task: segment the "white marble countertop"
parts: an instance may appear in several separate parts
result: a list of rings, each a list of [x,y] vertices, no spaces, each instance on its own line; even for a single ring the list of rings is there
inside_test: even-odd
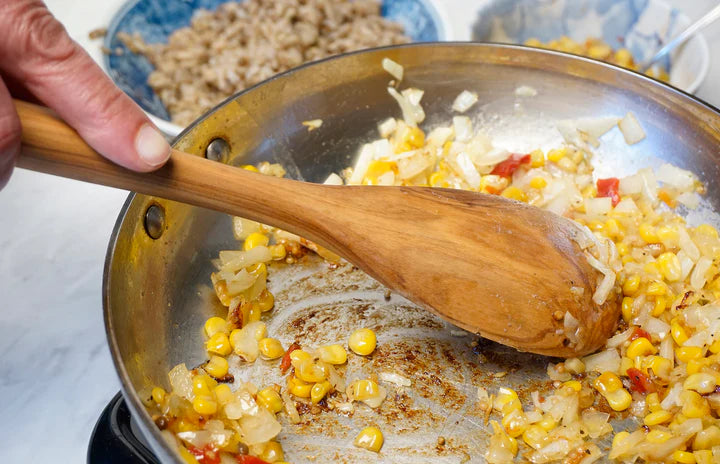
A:
[[[101,308],[101,279],[106,246],[118,212],[127,194],[123,191],[17,170],[9,184],[0,194],[0,353],[2,361],[0,369],[0,454],[2,462],[15,463],[53,462],[80,463],[85,461],[88,439],[101,410],[118,390],[119,386],[106,344]],[[106,24],[122,0],[47,0],[51,9],[66,25],[72,36],[88,49],[96,59],[100,59],[99,44],[86,38],[89,31]],[[715,105],[720,107],[720,48],[711,46],[711,69],[697,95]],[[696,0],[692,2],[675,0],[670,1],[694,19],[715,5],[717,0]],[[465,26],[472,18],[463,15],[465,0],[443,0],[451,22]],[[720,23],[703,32],[709,44],[720,44]]]

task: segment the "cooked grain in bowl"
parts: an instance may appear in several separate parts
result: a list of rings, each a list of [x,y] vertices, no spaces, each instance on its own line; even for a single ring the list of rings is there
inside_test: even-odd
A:
[[[222,4],[215,12],[201,11],[192,19],[191,26],[177,30],[169,38],[167,44],[146,44],[139,34],[117,34],[132,52],[145,55],[155,68],[147,81],[166,107],[174,123],[185,125],[226,98],[243,89],[305,62],[345,52],[378,46],[406,43],[411,40],[403,34],[403,26],[381,17],[379,0],[280,0],[272,2],[260,0],[241,1]]]

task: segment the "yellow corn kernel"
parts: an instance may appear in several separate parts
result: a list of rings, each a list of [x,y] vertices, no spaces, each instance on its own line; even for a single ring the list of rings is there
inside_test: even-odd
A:
[[[287,253],[287,252],[284,245],[282,244],[277,244],[269,246],[270,253],[271,251],[271,256],[273,260],[281,260],[285,258]]]
[[[311,360],[307,360],[297,363],[293,363],[293,367],[295,368],[295,375],[301,380],[312,384],[324,381],[327,377],[327,372],[326,365],[317,363]]]
[[[663,277],[659,267],[656,261],[651,261],[646,263],[643,267],[643,270],[647,273],[654,277],[656,277],[659,279]]]
[[[421,148],[424,144],[425,139],[425,135],[423,131],[417,127],[409,127],[404,139],[404,142],[408,144],[413,148]]]
[[[711,425],[697,434],[693,442],[692,446],[694,450],[708,450],[720,445],[720,428],[716,425]]]
[[[668,294],[668,286],[662,281],[656,280],[652,280],[648,285],[647,292],[646,292],[648,296],[662,296]]]
[[[627,370],[631,368],[636,367],[635,362],[634,360],[626,356],[621,357],[621,362],[619,370],[619,374],[622,375],[627,375]]]
[[[564,157],[557,162],[557,165],[562,169],[568,172],[574,173],[577,172],[577,165],[572,159],[568,157]]]
[[[688,337],[687,333],[683,327],[674,319],[671,323],[671,335],[676,344],[681,346],[687,341],[689,337]]]
[[[634,258],[632,256],[628,255],[625,255],[627,256],[623,256],[621,260],[624,265],[629,263],[634,262]]]
[[[257,301],[260,309],[262,312],[266,312],[272,309],[274,305],[274,295],[265,288],[260,294]]]
[[[262,460],[269,463],[277,463],[284,460],[284,455],[281,444],[276,441],[269,441],[265,446],[262,452],[258,457]]]
[[[290,354],[290,358],[293,365],[300,362],[308,360],[312,360],[312,355],[306,351],[300,349],[296,349],[298,350],[293,350]]]
[[[655,412],[663,409],[661,407],[658,393],[654,392],[647,394],[646,399],[646,404],[648,408],[651,412]]]
[[[623,257],[627,255],[631,252],[630,246],[626,243],[625,242],[621,242],[616,245],[617,250],[620,256]]]
[[[249,305],[249,309],[247,315],[247,322],[244,322],[244,324],[248,324],[254,322],[260,321],[262,316],[262,312],[260,306],[257,302],[253,302],[253,303]]]
[[[348,343],[350,349],[355,353],[362,356],[366,356],[372,353],[375,349],[377,341],[375,333],[371,329],[365,328],[355,330],[350,336]]]
[[[646,436],[646,441],[650,443],[656,444],[660,444],[665,442],[671,438],[672,438],[672,433],[664,430],[651,430]]]
[[[396,173],[398,169],[396,162],[388,161],[374,160],[369,163],[368,168],[366,173],[366,177],[369,178],[375,182],[377,178],[386,173],[391,171]]]
[[[593,386],[602,394],[614,392],[622,389],[622,382],[617,375],[612,372],[607,371],[603,373],[598,377],[597,377],[593,383]]]
[[[357,447],[366,449],[378,453],[383,445],[384,439],[382,432],[376,427],[370,427],[363,428],[355,439],[353,444]]]
[[[380,393],[379,387],[376,382],[369,379],[361,379],[353,382],[348,388],[346,393],[352,400],[363,401],[377,397]]]
[[[513,186],[508,186],[501,194],[501,196],[518,201],[527,202],[527,195],[522,190],[517,187]]]
[[[218,332],[209,339],[206,344],[206,348],[209,353],[218,355],[225,356],[229,355],[232,351],[232,349],[228,335],[222,332]]]
[[[666,252],[657,257],[657,261],[659,268],[665,279],[670,282],[674,282],[679,280],[682,274],[682,268],[679,259],[675,253],[671,252]]]
[[[624,322],[628,323],[634,318],[633,309],[634,298],[626,296],[622,299],[621,311]]]
[[[696,464],[716,464],[717,459],[715,459],[711,450],[700,450],[692,452],[696,461]]]
[[[567,154],[567,150],[566,146],[558,149],[552,149],[548,152],[547,157],[548,160],[556,163],[566,156]]]
[[[701,418],[710,414],[710,410],[709,405],[705,399],[701,395],[694,391],[690,390],[684,390],[680,395],[680,402],[682,405],[682,414],[689,418]]]
[[[567,381],[562,384],[563,387],[568,387],[577,392],[580,392],[582,388],[582,384],[578,381],[574,380],[569,380],[571,381]]]
[[[444,174],[440,171],[432,173],[429,177],[429,184],[433,187],[439,187],[446,188],[450,186],[446,179]]]
[[[548,433],[542,426],[534,424],[527,427],[522,436],[523,440],[526,444],[532,448],[536,449],[540,449],[545,445]]]
[[[257,393],[256,401],[260,406],[264,407],[269,411],[273,413],[278,413],[283,410],[283,401],[280,396],[278,392],[271,388],[265,388]]]
[[[330,390],[331,386],[327,380],[323,382],[314,384],[311,389],[310,396],[312,403],[316,404],[325,397]]]
[[[655,301],[653,308],[652,313],[651,313],[653,317],[659,317],[665,311],[667,304],[665,297],[661,296],[656,296]]]
[[[557,425],[557,421],[549,414],[545,414],[542,418],[537,424],[538,425],[544,430],[548,432],[554,429]]]
[[[531,161],[530,163],[533,168],[541,167],[545,165],[545,159],[544,155],[542,151],[538,149],[536,149],[530,153],[531,157]]]
[[[210,396],[200,395],[196,395],[192,402],[193,409],[199,414],[208,416],[217,413],[217,402]]]
[[[627,356],[631,358],[635,358],[639,356],[645,356],[657,353],[657,350],[647,338],[643,337],[640,337],[633,340],[627,349]]]
[[[266,359],[276,359],[281,357],[284,355],[285,351],[281,344],[279,340],[272,338],[266,338],[261,339],[258,343],[258,347],[261,355]]]
[[[615,218],[611,218],[605,221],[604,227],[606,234],[611,238],[615,239],[622,238],[623,229],[619,222]]]
[[[530,180],[530,184],[529,182],[530,187],[537,189],[542,189],[546,187],[547,186],[547,182],[543,177],[537,176]]]
[[[249,250],[258,246],[267,246],[269,242],[269,238],[265,235],[261,233],[257,232],[253,232],[246,238],[243,247],[245,251]]]
[[[252,172],[259,172],[259,171],[255,166],[251,165],[242,165],[241,168]]]
[[[510,437],[515,438],[523,434],[527,428],[528,424],[528,418],[521,409],[519,410],[514,410],[504,416],[501,422],[506,432]]]
[[[672,458],[673,460],[681,464],[695,464],[696,462],[695,458],[692,452],[683,451],[679,450],[673,451]]]
[[[177,423],[177,428],[178,432],[180,432],[195,431],[198,427],[191,422],[190,422],[184,419],[182,419]]]
[[[159,387],[154,387],[151,392],[151,397],[152,399],[156,404],[161,405],[164,401],[166,397],[166,392],[163,388]]]
[[[329,345],[323,346],[317,349],[320,359],[324,362],[330,364],[337,365],[344,364],[347,360],[347,353],[343,346],[336,344]]]
[[[676,243],[679,237],[677,230],[670,226],[662,226],[657,229],[657,233],[659,240],[665,244],[672,244]]]
[[[220,332],[227,333],[227,325],[225,319],[216,316],[208,319],[205,323],[204,328],[207,335],[211,337]]]
[[[709,347],[709,351],[714,354],[716,354],[720,353],[720,339],[712,343]]]
[[[226,404],[230,402],[234,399],[233,393],[229,385],[224,383],[222,384],[218,384],[213,390],[215,397],[220,405]]]
[[[701,394],[707,394],[713,392],[717,384],[715,376],[707,373],[694,373],[685,380],[682,387],[687,390],[693,390]]]
[[[659,425],[668,422],[672,421],[673,415],[669,412],[663,409],[653,412],[652,412],[645,416],[644,421],[644,425],[650,426]]]
[[[494,399],[493,407],[497,410],[502,411],[505,405],[512,402],[516,400],[519,402],[519,398],[515,390],[505,387],[500,387]]]
[[[645,362],[645,367],[653,370],[654,374],[661,378],[666,379],[669,377],[672,366],[672,361],[666,358],[659,356],[652,356],[648,358],[646,364]]]
[[[204,374],[195,375],[192,379],[192,389],[194,394],[197,395],[212,396],[212,390],[217,384],[217,382],[209,376]]]
[[[719,235],[717,229],[716,229],[712,226],[708,224],[701,224],[695,228],[695,231],[700,234],[709,236],[710,237],[715,238],[717,239]]]
[[[630,436],[629,432],[625,431],[620,431],[614,435],[612,442],[612,448],[616,448],[624,441]]]
[[[640,285],[641,279],[639,275],[634,274],[628,277],[624,282],[622,286],[623,292],[625,296],[634,296],[638,290]]]
[[[514,411],[522,411],[522,405],[519,399],[511,399],[508,403],[503,404],[500,410],[503,415],[507,415]]]
[[[702,348],[693,346],[683,346],[679,347],[675,350],[675,354],[678,360],[686,363],[693,359],[699,359],[702,355]]]
[[[604,222],[597,220],[592,220],[588,223],[588,227],[593,231],[597,232],[601,232],[604,230],[605,226]]]
[[[292,394],[298,397],[305,398],[309,398],[312,388],[312,384],[307,383],[293,376],[288,379],[288,391]]]
[[[222,378],[226,376],[229,369],[229,365],[227,360],[223,357],[213,355],[204,367],[205,371],[213,377],[216,378]]]
[[[703,367],[707,364],[706,359],[708,358],[700,358],[698,359],[692,359],[688,361],[686,367],[688,376],[699,373]]]
[[[564,361],[565,370],[573,374],[581,374],[585,372],[586,368],[585,364],[581,360],[577,358],[569,358]]]
[[[643,223],[639,225],[638,231],[641,239],[647,243],[659,243],[659,238],[656,231],[655,227],[648,223]]]
[[[604,396],[611,408],[616,411],[624,411],[631,405],[632,401],[632,396],[624,388],[616,391],[604,394]]]

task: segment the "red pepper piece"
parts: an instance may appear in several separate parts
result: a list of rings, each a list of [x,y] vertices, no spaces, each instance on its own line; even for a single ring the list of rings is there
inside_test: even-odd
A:
[[[505,177],[511,177],[516,170],[523,164],[529,164],[531,159],[530,154],[519,154],[513,153],[509,158],[497,164],[491,172],[491,174],[500,176]]]
[[[284,355],[281,361],[280,366],[281,373],[284,375],[291,365],[291,360],[290,355],[292,352],[301,348],[299,344],[293,342]]]
[[[656,387],[646,374],[636,368],[629,368],[627,372],[631,385],[631,390],[638,392],[643,394],[648,393],[656,392]]]
[[[597,182],[598,197],[607,197],[611,198],[613,208],[620,202],[619,187],[619,178],[608,178],[606,179],[598,179]]]
[[[650,334],[644,330],[639,327],[636,327],[632,333],[630,337],[630,341],[633,341],[638,338],[645,338],[649,340],[650,341],[652,340]]]

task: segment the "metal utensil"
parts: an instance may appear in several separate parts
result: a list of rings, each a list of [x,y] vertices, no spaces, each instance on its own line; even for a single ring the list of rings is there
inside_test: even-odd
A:
[[[596,155],[598,177],[622,177],[659,160],[649,154],[695,172],[706,183],[708,204],[720,209],[720,132],[719,113],[707,104],[644,76],[590,60],[554,52],[503,45],[441,43],[412,45],[374,50],[326,60],[274,78],[222,104],[192,125],[174,143],[175,148],[203,157],[215,139],[228,144],[228,163],[242,164],[266,161],[282,163],[292,178],[318,182],[352,164],[359,145],[377,136],[377,123],[390,116],[401,116],[395,101],[386,94],[387,76],[380,64],[385,56],[405,66],[404,84],[424,89],[428,129],[452,119],[451,102],[463,89],[477,92],[481,101],[468,114],[511,150],[549,149],[562,141],[554,126],[558,119],[620,115],[632,110],[646,129],[647,140],[629,147],[616,130],[605,135]],[[412,380],[410,388],[392,388],[387,401],[377,412],[358,409],[352,417],[326,413],[307,416],[307,423],[294,426],[283,423],[282,443],[287,461],[295,463],[358,462],[368,456],[351,444],[362,423],[380,426],[387,440],[376,462],[397,463],[482,462],[489,435],[477,403],[477,387],[511,386],[526,403],[531,391],[547,388],[547,358],[523,353],[484,341],[472,347],[477,338],[454,329],[395,294],[386,300],[383,286],[349,266],[330,271],[322,262],[312,261],[302,266],[279,265],[270,269],[270,288],[277,300],[267,329],[286,346],[297,339],[310,347],[345,341],[349,330],[362,325],[377,330],[379,352],[348,367],[351,376],[392,371]],[[145,438],[164,463],[184,463],[166,442],[141,403],[154,385],[168,386],[167,372],[181,361],[191,368],[208,360],[202,326],[207,317],[224,314],[208,279],[219,250],[238,248],[228,215],[144,195],[130,195],[110,241],[103,284],[105,317],[110,349],[129,405]],[[234,379],[285,385],[276,364],[259,362],[252,365],[230,364]],[[527,84],[537,89],[536,97],[516,97],[515,88]],[[324,120],[322,127],[309,133],[300,122],[318,117]],[[635,420],[612,419],[614,428],[637,427]],[[439,436],[446,438],[441,454],[437,449]]]
[[[661,59],[677,47],[682,44],[694,34],[715,21],[720,18],[720,3],[718,5],[673,38],[659,50],[650,58],[642,63],[639,68],[640,72],[646,72],[651,66],[651,65]]]

